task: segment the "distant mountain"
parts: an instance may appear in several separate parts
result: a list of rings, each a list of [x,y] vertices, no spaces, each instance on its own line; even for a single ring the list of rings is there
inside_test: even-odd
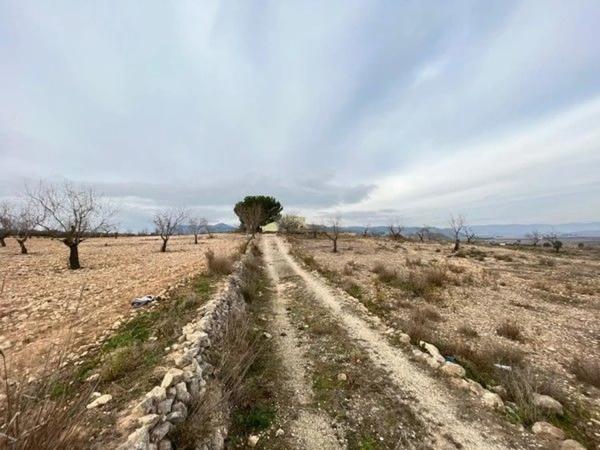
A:
[[[470,227],[480,238],[525,238],[527,234],[534,230],[538,230],[541,234],[545,234],[553,232],[565,237],[600,237],[600,222],[592,222],[590,223],[570,223],[553,225],[549,224],[503,224],[481,225],[474,225]],[[375,226],[369,228],[369,233],[373,235],[385,235],[389,234],[389,226]],[[449,228],[444,228],[430,227],[429,232],[449,237],[451,236],[451,232]],[[343,228],[343,232],[349,232],[358,234],[362,234],[366,227],[364,226],[348,226]],[[404,227],[402,231],[404,235],[413,235],[422,227]]]
[[[218,223],[214,225],[210,225],[210,228],[211,232],[220,233],[227,233],[235,231],[239,228],[238,227],[223,223]]]

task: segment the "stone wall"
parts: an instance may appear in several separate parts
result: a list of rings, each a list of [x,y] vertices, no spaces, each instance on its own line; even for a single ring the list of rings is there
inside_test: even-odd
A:
[[[245,303],[243,293],[246,269],[252,255],[249,250],[235,266],[233,272],[227,279],[225,288],[220,290],[210,301],[198,309],[198,319],[185,325],[178,343],[171,347],[172,353],[167,357],[172,364],[165,374],[161,383],[146,393],[130,413],[127,421],[136,423],[136,429],[128,435],[127,440],[118,447],[121,450],[164,450],[171,449],[172,445],[167,436],[174,427],[186,420],[192,401],[198,401],[207,393],[206,387],[214,370],[209,361],[209,350],[213,344],[219,341],[231,316],[245,311]],[[223,448],[226,434],[226,427],[215,425],[206,443],[198,447],[211,450]]]

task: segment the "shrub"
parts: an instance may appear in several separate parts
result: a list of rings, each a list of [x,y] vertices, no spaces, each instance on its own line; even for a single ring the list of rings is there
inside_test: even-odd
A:
[[[540,266],[553,267],[557,264],[556,263],[553,258],[543,257],[538,260]]]
[[[523,335],[522,335],[520,327],[514,322],[507,320],[505,320],[502,324],[498,325],[496,329],[496,333],[500,336],[516,341],[523,341],[524,339]]]
[[[351,280],[347,279],[345,279],[342,285],[343,290],[353,297],[358,298],[356,299],[361,299],[362,295],[362,288],[357,284]]]
[[[220,255],[218,256],[214,254],[213,250],[208,250],[205,254],[207,261],[208,270],[211,274],[220,275],[227,275],[232,273],[234,264],[232,258]]]
[[[406,260],[406,265],[409,267],[419,267],[423,265],[422,259],[420,257],[412,258],[406,257],[405,262]]]
[[[413,321],[417,323],[423,323],[427,321],[431,321],[438,322],[442,320],[442,318],[438,311],[430,307],[420,307],[415,309],[414,309],[411,315]]]
[[[578,356],[573,360],[571,370],[578,380],[596,387],[600,389],[600,358],[594,357],[583,358]]]
[[[471,338],[476,338],[479,336],[476,330],[475,329],[468,325],[462,325],[458,330],[463,336]]]

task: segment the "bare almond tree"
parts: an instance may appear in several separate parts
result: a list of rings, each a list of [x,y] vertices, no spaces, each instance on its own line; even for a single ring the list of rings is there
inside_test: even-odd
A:
[[[326,237],[332,241],[333,247],[332,251],[337,254],[337,244],[339,236],[341,232],[341,219],[338,215],[329,220],[328,224],[321,227],[321,231]]]
[[[201,223],[201,219],[196,217],[190,217],[189,220],[188,225],[189,229],[193,235],[194,237],[194,244],[198,244],[198,234],[199,234],[202,227]]]
[[[8,202],[2,202],[0,205],[0,247],[6,247],[5,239],[10,236],[13,232],[13,206]]]
[[[168,241],[170,238],[184,222],[187,216],[185,209],[179,208],[172,208],[159,211],[154,214],[153,222],[156,228],[156,233],[162,238],[161,252],[166,252]]]
[[[206,234],[207,234],[209,239],[211,239],[214,237],[209,224],[208,220],[205,218],[200,218],[200,223],[201,229],[203,229]]]
[[[366,224],[368,225],[363,229],[362,236],[364,237],[368,237],[370,234],[370,230],[371,226],[370,224]]]
[[[460,246],[460,236],[465,226],[465,219],[463,215],[459,215],[455,216],[451,213],[449,220],[449,226],[454,238],[454,247],[453,252],[459,251]]]
[[[540,243],[542,239],[542,235],[537,229],[533,229],[531,232],[526,235],[526,237],[530,239],[532,242],[532,244],[535,248]]]
[[[398,222],[392,222],[389,226],[389,235],[392,239],[397,240],[402,240],[403,238],[402,232],[403,228],[403,226]]]
[[[320,228],[317,224],[308,224],[306,228],[307,231],[309,235],[311,235],[313,239],[317,239]]]
[[[471,227],[465,226],[463,232],[468,244],[471,244],[477,237],[476,233],[475,232]]]
[[[544,240],[550,243],[552,247],[556,253],[559,253],[562,247],[563,247],[563,243],[559,238],[558,234],[553,231],[544,235]]]
[[[419,237],[420,242],[424,242],[426,240],[424,239],[429,239],[430,233],[430,228],[427,226],[423,226],[416,232],[418,239]]]
[[[98,194],[91,188],[77,187],[68,182],[58,186],[40,183],[35,191],[27,190],[27,195],[40,209],[44,219],[40,225],[53,236],[59,238],[69,249],[69,269],[80,269],[80,265],[78,247],[86,238],[106,231],[112,228],[111,220],[115,214],[115,210],[106,200],[103,196]]]
[[[14,216],[13,225],[15,238],[19,245],[21,250],[21,254],[27,254],[28,252],[25,244],[37,226],[43,223],[45,217],[43,210],[29,199],[21,204]]]

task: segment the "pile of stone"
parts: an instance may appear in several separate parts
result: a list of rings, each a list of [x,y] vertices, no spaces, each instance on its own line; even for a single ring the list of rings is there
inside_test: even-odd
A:
[[[229,319],[232,314],[244,313],[245,305],[242,289],[244,282],[244,269],[250,256],[246,254],[236,265],[233,272],[228,278],[225,288],[206,304],[199,308],[198,315],[199,319],[189,323],[183,327],[179,343],[173,346],[173,351],[170,357],[174,366],[167,370],[160,385],[156,386],[143,397],[131,412],[127,421],[137,423],[136,429],[128,435],[127,439],[118,449],[123,450],[167,450],[173,447],[167,436],[174,427],[186,420],[192,399],[201,399],[206,391],[206,384],[214,369],[208,361],[207,353],[213,343],[219,340]],[[215,429],[212,434],[210,448],[223,448],[226,429]]]

